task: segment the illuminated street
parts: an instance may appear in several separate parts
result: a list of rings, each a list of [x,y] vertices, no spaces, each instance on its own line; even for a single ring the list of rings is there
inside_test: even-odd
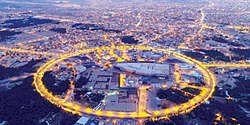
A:
[[[70,102],[68,102],[53,95],[46,88],[43,84],[42,79],[43,76],[46,71],[51,68],[54,64],[58,63],[63,60],[71,57],[74,56],[85,53],[89,53],[93,51],[101,49],[101,51],[108,50],[109,50],[109,47],[101,47],[103,48],[98,48],[82,50],[78,52],[64,55],[60,56],[58,59],[49,61],[40,68],[38,70],[35,76],[34,83],[33,83],[40,94],[47,99],[52,103],[57,105],[60,107],[75,114],[82,113],[92,114],[100,116],[114,117],[123,118],[142,118],[156,116],[162,116],[174,114],[178,114],[185,113],[190,111],[208,99],[212,94],[214,90],[215,83],[215,79],[213,75],[209,70],[204,67],[204,65],[197,61],[190,58],[177,53],[173,53],[173,55],[180,59],[192,64],[195,64],[198,69],[204,74],[206,82],[207,82],[205,87],[200,94],[188,102],[181,105],[164,110],[154,111],[149,111],[150,113],[145,112],[145,107],[141,107],[146,105],[145,104],[145,100],[143,100],[139,101],[139,108],[138,113],[134,112],[130,113],[124,112],[114,112],[98,111],[94,111],[91,109],[85,108],[81,106],[76,103]],[[163,50],[146,46],[116,46],[115,49],[122,50],[126,48],[127,49],[149,50],[156,51],[163,51]],[[140,91],[140,99],[144,99],[146,95],[147,94],[145,92],[146,88],[141,88]]]
[[[0,0],[0,103],[0,125],[143,125],[248,125],[250,113],[249,105],[250,59],[250,53],[249,0],[241,0],[237,1],[231,0],[31,0]]]

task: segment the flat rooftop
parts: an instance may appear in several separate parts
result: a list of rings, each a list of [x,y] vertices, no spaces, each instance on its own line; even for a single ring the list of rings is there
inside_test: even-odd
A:
[[[134,72],[138,74],[153,75],[169,75],[169,71],[170,67],[169,64],[150,63],[116,63],[114,66],[119,68],[123,70]]]
[[[135,112],[136,110],[136,103],[125,103],[111,102],[106,102],[104,109],[107,111],[113,111],[128,112]]]

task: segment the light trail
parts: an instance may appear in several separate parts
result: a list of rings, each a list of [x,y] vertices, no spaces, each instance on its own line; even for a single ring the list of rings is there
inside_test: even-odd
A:
[[[72,101],[72,98],[74,94],[75,85],[74,84],[71,80],[70,82],[70,87],[66,93],[66,95],[64,99],[67,101]]]
[[[154,41],[161,38],[166,35],[174,31],[173,27],[169,25],[168,24],[169,31],[162,34],[157,34],[156,36],[149,40],[148,39],[144,39],[144,42],[139,45],[145,45],[151,42],[152,41]]]
[[[136,29],[137,28],[141,25],[142,19],[141,12],[139,12],[137,16],[137,17],[139,20],[135,25]]]
[[[203,87],[192,85],[191,85],[188,83],[184,83],[186,82],[179,84],[179,87],[184,88],[192,88],[202,90],[203,88]]]
[[[229,28],[233,28],[231,29],[241,30],[247,33],[247,31],[248,33],[250,28],[247,26],[238,26],[230,25],[226,27]]]
[[[238,63],[239,64],[229,63],[224,63],[226,64],[220,63],[222,64],[216,63],[218,64],[204,64],[204,66],[209,67],[227,67],[240,68],[249,68],[250,67],[250,63],[246,63],[242,64]]]
[[[162,57],[156,62],[161,63],[167,59],[170,55],[168,54],[164,54],[166,55]]]
[[[202,7],[200,11],[201,11],[200,26],[201,24],[201,26],[197,33],[189,37],[184,41],[186,42],[184,42],[180,45],[177,47],[181,49],[182,48],[186,48],[186,45],[190,45],[191,40],[192,40],[198,36],[199,36],[201,32],[205,29],[206,25],[204,23],[205,16],[204,9],[206,7]]]
[[[115,55],[114,49],[112,49],[113,48],[114,48],[115,45],[113,41],[112,43],[112,41],[108,39],[108,35],[106,34],[103,35],[104,40],[110,42],[111,44],[111,48],[109,51],[109,54],[118,60],[117,61],[117,62],[121,62],[124,60],[116,54]]]
[[[201,26],[197,33],[189,37],[184,41],[186,42],[184,42],[180,45],[177,47],[180,48],[178,49],[187,48],[186,45],[190,45],[191,40],[195,39],[195,38],[201,34],[203,30],[207,28],[211,28],[211,27],[206,25],[206,23],[204,23],[204,18],[205,20],[206,15],[204,11],[204,9],[210,7],[214,6],[214,3],[211,1],[210,0],[208,6],[205,6],[200,9],[201,13],[201,16],[199,24],[201,25]]]
[[[117,62],[123,62],[123,59],[116,54],[115,55],[114,49],[111,49],[109,53],[109,54],[117,59]]]
[[[174,65],[175,69],[175,70],[173,74],[174,74],[176,83],[180,84],[181,82],[181,75],[179,71],[179,68],[178,64],[176,64]]]
[[[112,42],[112,41],[108,39],[108,35],[106,34],[104,34],[103,37],[105,41],[110,42],[111,46],[115,46],[114,42]]]
[[[125,85],[124,79],[126,78],[126,74],[120,74],[120,80],[119,78],[120,82],[119,80],[120,86],[121,88],[126,86]]]
[[[49,61],[39,68],[35,74],[34,75],[34,80],[33,84],[35,88],[40,95],[45,98],[50,102],[60,107],[66,111],[76,114],[82,115],[83,114],[89,114],[99,116],[111,117],[122,118],[147,118],[154,117],[167,116],[176,114],[180,114],[184,113],[189,112],[210,98],[214,90],[215,84],[215,78],[213,74],[200,62],[184,55],[174,52],[173,53],[174,56],[188,63],[194,64],[202,73],[206,82],[206,88],[202,89],[200,94],[196,96],[192,99],[185,103],[172,107],[168,109],[153,111],[143,111],[145,108],[138,108],[141,110],[138,112],[128,112],[106,111],[96,111],[90,108],[83,107],[82,105],[76,102],[71,101],[69,102],[59,97],[54,95],[46,89],[45,85],[43,83],[42,79],[45,73],[46,72],[52,67],[56,64],[68,58],[76,56],[80,54],[85,54],[96,51],[97,50],[107,51],[111,49],[111,48],[111,47],[105,46],[98,48],[99,47],[87,49],[81,50],[76,52],[63,55],[62,55],[57,59],[53,59]],[[149,46],[136,46],[130,45],[132,46],[114,46],[112,49],[116,49],[121,51],[128,50],[148,50],[160,52],[167,52],[167,50],[158,48],[153,48]],[[146,96],[143,91],[142,96]],[[145,103],[146,101],[145,100],[140,103]]]
[[[148,116],[147,112],[146,114],[147,100],[146,102],[147,96],[147,88],[148,90],[149,86],[140,86],[138,90],[139,91],[139,95],[138,110],[138,114],[141,116]]]
[[[185,91],[181,89],[177,89],[180,91],[183,93],[184,93],[184,95],[192,96],[196,96],[196,95],[189,92]]]

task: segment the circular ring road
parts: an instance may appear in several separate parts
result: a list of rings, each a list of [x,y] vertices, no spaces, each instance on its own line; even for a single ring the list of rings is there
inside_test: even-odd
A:
[[[177,114],[183,114],[189,112],[195,108],[209,99],[214,91],[215,85],[215,78],[212,72],[204,65],[200,62],[196,60],[176,52],[171,52],[171,54],[177,58],[195,66],[203,75],[206,83],[204,89],[201,90],[200,94],[189,100],[188,102],[180,104],[176,106],[166,109],[159,110],[147,112],[128,112],[106,111],[96,111],[92,109],[81,106],[81,104],[74,102],[70,102],[66,101],[58,96],[54,95],[47,89],[43,83],[42,79],[45,73],[52,67],[56,64],[68,58],[76,56],[81,54],[85,54],[96,51],[109,51],[113,49],[122,51],[131,50],[148,50],[158,52],[170,52],[169,50],[159,48],[155,48],[148,46],[136,46],[130,45],[132,46],[111,46],[113,47],[106,46],[87,49],[81,50],[68,54],[63,55],[56,59],[49,60],[49,61],[40,67],[34,75],[34,79],[33,84],[37,92],[43,97],[53,104],[54,104],[66,111],[76,114],[87,114],[106,117],[125,118],[145,118],[154,117],[169,116]]]

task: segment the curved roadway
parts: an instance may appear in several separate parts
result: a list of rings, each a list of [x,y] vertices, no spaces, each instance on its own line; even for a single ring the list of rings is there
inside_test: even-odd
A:
[[[104,111],[96,111],[92,109],[83,107],[80,103],[74,102],[67,102],[63,99],[59,97],[54,95],[50,92],[48,90],[44,85],[42,81],[42,79],[46,71],[47,71],[54,65],[68,58],[79,55],[80,54],[84,54],[99,50],[104,51],[108,51],[112,49],[116,49],[121,51],[132,50],[132,49],[139,50],[148,50],[160,52],[168,52],[167,50],[158,48],[154,48],[147,46],[115,46],[111,47],[104,47],[81,50],[77,52],[60,56],[58,59],[53,59],[49,61],[42,66],[38,69],[34,76],[34,80],[33,84],[41,96],[45,98],[52,103],[60,107],[66,111],[76,114],[89,114],[99,116],[111,117],[122,118],[143,118],[154,117],[167,116],[177,114],[182,114],[188,112],[192,110],[204,102],[209,99],[214,91],[215,83],[215,78],[212,72],[206,68],[207,67],[200,62],[191,58],[176,52],[172,52],[173,55],[178,58],[188,63],[192,64],[196,66],[196,68],[200,70],[204,76],[206,83],[206,87],[202,89],[200,94],[196,96],[192,99],[187,102],[168,109],[161,110],[149,112],[126,112]]]

